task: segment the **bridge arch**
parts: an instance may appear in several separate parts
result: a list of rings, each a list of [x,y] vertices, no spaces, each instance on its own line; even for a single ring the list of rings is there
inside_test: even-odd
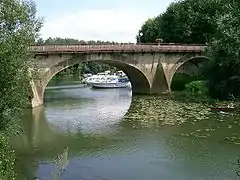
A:
[[[44,93],[47,85],[52,78],[59,72],[74,65],[79,63],[92,61],[102,63],[108,64],[118,68],[119,69],[123,70],[124,72],[128,77],[132,85],[132,92],[138,94],[147,94],[150,92],[151,86],[148,78],[143,70],[137,66],[133,64],[126,62],[118,61],[117,59],[105,58],[100,59],[94,58],[96,56],[88,57],[90,56],[86,57],[76,57],[61,61],[53,66],[48,68],[42,75],[40,78],[41,89],[38,88],[39,97],[41,98],[43,104]]]
[[[187,55],[185,56],[184,56],[177,61],[172,68],[172,72],[174,73],[171,73],[169,78],[170,80],[170,84],[171,86],[172,82],[174,76],[180,67],[181,67],[185,64],[189,62],[191,62],[191,63],[199,68],[199,64],[207,62],[207,61],[211,59],[210,58],[206,56],[198,56],[200,55],[192,56]]]
[[[204,45],[180,45],[182,44],[140,45],[131,44],[123,45],[84,45],[74,44],[76,45],[53,45],[35,46],[31,47],[31,50],[34,54],[34,61],[36,61],[38,78],[34,78],[30,83],[34,94],[30,96],[31,99],[32,107],[36,107],[43,104],[43,97],[45,88],[50,80],[55,74],[64,69],[78,63],[89,61],[96,61],[106,63],[122,69],[128,76],[132,84],[133,93],[146,94],[165,94],[171,92],[171,82],[174,75],[179,67],[199,55],[201,56],[204,51]]]

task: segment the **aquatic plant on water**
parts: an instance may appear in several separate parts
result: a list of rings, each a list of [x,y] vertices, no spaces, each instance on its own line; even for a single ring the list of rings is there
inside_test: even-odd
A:
[[[183,123],[187,121],[194,121],[192,122],[200,121],[207,118],[209,114],[211,114],[208,107],[204,104],[198,103],[192,103],[180,102],[176,103],[176,101],[172,100],[165,100],[159,97],[147,97],[143,99],[133,98],[134,103],[133,103],[128,112],[125,116],[125,121],[131,122],[135,122],[134,125],[138,124],[138,126],[144,127],[148,127],[164,125],[178,125]]]
[[[55,160],[55,170],[52,174],[52,176],[53,180],[58,180],[63,174],[66,169],[67,166],[69,161],[68,158],[68,147],[65,149],[64,149],[63,153],[58,155],[56,159]]]

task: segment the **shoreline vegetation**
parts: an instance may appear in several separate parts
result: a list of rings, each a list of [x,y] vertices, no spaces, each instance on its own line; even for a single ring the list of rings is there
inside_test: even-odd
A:
[[[188,101],[192,100],[209,103],[224,103],[228,101],[233,101],[237,103],[240,97],[240,39],[240,31],[239,27],[240,17],[240,1],[222,0],[217,1],[213,0],[182,0],[171,3],[165,12],[147,20],[140,29],[136,37],[137,43],[155,43],[158,38],[164,43],[182,43],[207,44],[206,55],[211,59],[199,69],[201,69],[200,73],[201,79],[195,79],[185,83],[173,84],[173,89],[183,91],[181,92],[173,92],[172,99]],[[27,1],[7,0],[0,3],[1,9],[0,15],[2,28],[0,30],[1,46],[0,57],[1,64],[0,83],[2,89],[0,93],[1,98],[0,105],[0,114],[1,118],[0,125],[0,179],[16,179],[15,164],[16,158],[14,153],[9,144],[9,137],[21,133],[21,128],[16,125],[20,115],[28,103],[29,85],[29,80],[33,78],[29,73],[29,69],[32,65],[30,61],[32,55],[28,51],[29,46],[34,43],[41,44],[47,44],[54,43],[63,44],[80,43],[84,41],[74,39],[50,38],[46,40],[39,38],[39,32],[43,24],[43,20],[36,16],[37,8],[33,1]],[[105,70],[111,70],[116,68],[91,62],[81,64],[74,66],[69,69],[70,73],[74,74],[89,73],[94,73]],[[111,44],[117,42],[89,41],[88,44]],[[61,76],[68,71],[63,71],[56,76]],[[185,82],[187,78],[183,78]],[[66,151],[63,152],[67,155]]]

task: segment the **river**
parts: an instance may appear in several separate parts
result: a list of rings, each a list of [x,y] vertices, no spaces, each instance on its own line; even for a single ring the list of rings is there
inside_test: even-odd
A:
[[[235,174],[238,170],[237,161],[240,156],[240,116],[232,114],[211,113],[205,104],[187,103],[151,96],[132,96],[131,91],[127,89],[95,90],[88,88],[78,88],[78,82],[70,82],[62,86],[56,85],[48,88],[45,93],[45,102],[44,107],[26,110],[20,123],[24,129],[23,133],[12,138],[12,144],[17,154],[17,161],[18,179],[33,179],[37,177],[43,180],[50,180],[55,167],[54,160],[67,146],[69,161],[61,179],[68,180],[182,180],[236,180],[240,178]]]

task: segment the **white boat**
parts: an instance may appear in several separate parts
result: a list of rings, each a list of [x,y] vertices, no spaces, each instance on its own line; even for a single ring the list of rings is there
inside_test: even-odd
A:
[[[82,83],[92,86],[94,88],[127,88],[125,87],[131,88],[131,84],[129,80],[126,76],[124,72],[122,71],[118,71],[112,75],[110,75],[110,71],[106,71],[102,73],[97,73],[99,74],[95,75],[88,76],[82,80]]]
[[[92,83],[101,82],[105,82],[110,78],[117,78],[119,77],[115,75],[111,75],[102,73],[98,73],[97,75],[93,75],[85,78],[82,80],[82,83],[84,83],[88,85],[92,85]]]
[[[105,75],[94,75],[90,76],[86,78],[85,77],[82,81],[82,83],[88,84],[86,85],[91,85],[92,83],[101,81],[102,80],[106,79]]]
[[[122,78],[116,77],[118,78],[114,77],[108,77],[110,78],[106,78],[108,79],[104,81],[94,82],[92,83],[92,87],[95,88],[124,88],[131,87],[131,84],[129,80],[127,79],[129,78]]]
[[[116,74],[117,76],[122,77],[126,77],[126,74],[122,71],[117,71]]]

